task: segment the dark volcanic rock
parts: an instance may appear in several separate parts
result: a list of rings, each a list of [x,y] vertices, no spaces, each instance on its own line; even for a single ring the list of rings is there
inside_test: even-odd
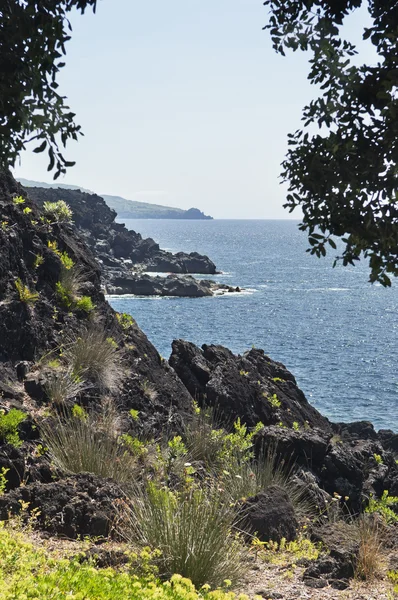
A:
[[[357,526],[353,523],[347,523],[341,520],[333,525],[324,526],[313,532],[312,537],[314,541],[321,542],[322,546],[328,549],[329,553],[328,556],[321,555],[319,559],[312,563],[305,571],[303,575],[304,582],[311,587],[322,587],[321,582],[326,585],[330,585],[336,589],[344,589],[348,587],[349,581],[354,575],[358,558],[359,546],[359,532]]]
[[[393,432],[392,430],[379,430],[378,437],[384,449],[397,453],[398,453],[398,434]]]
[[[261,350],[253,349],[238,357],[224,347],[203,345],[201,349],[191,343],[176,339],[172,345],[170,363],[193,397],[202,405],[216,407],[219,420],[228,428],[238,417],[250,427],[263,422],[264,428],[255,436],[255,451],[257,456],[270,452],[274,454],[290,468],[297,470],[298,487],[308,487],[308,499],[322,510],[335,493],[341,496],[341,505],[356,513],[361,512],[371,493],[380,498],[385,488],[395,494],[398,488],[398,467],[392,454],[384,450],[370,423],[332,424],[308,403],[303,393],[297,386],[293,375],[280,363],[274,362]],[[389,433],[382,439],[395,440]]]
[[[159,296],[200,297],[210,296],[217,294],[235,292],[236,288],[206,280],[198,280],[190,276],[169,275],[165,277],[159,276],[154,277],[147,274],[121,274],[119,270],[115,271],[111,270],[109,274],[109,279],[110,283],[107,288],[108,294],[128,294],[148,296],[154,295]]]
[[[47,400],[44,389],[44,381],[39,372],[28,374],[28,370],[44,356],[59,348],[65,342],[65,335],[80,334],[93,320],[118,342],[124,373],[113,396],[121,412],[135,408],[145,415],[142,425],[148,431],[153,427],[152,434],[158,433],[166,423],[181,423],[181,415],[189,415],[192,411],[192,398],[181,381],[162,359],[154,347],[135,323],[125,331],[118,322],[114,311],[106,301],[101,290],[100,269],[91,251],[80,238],[76,228],[66,224],[42,224],[37,206],[27,198],[26,193],[10,174],[3,173],[0,177],[0,212],[2,221],[6,223],[0,230],[0,388],[7,403],[23,399],[22,388],[16,386],[18,380],[25,379],[23,383],[25,391],[29,396],[29,408]],[[56,294],[56,284],[59,279],[62,265],[59,256],[47,246],[55,240],[60,251],[67,252],[81,272],[84,280],[81,292],[90,296],[95,306],[94,320],[85,313],[66,309]],[[38,292],[38,299],[30,304],[20,300],[15,283],[18,277],[31,292]],[[82,403],[98,402],[98,390],[91,388],[80,395]],[[25,204],[17,205],[11,200],[20,194],[26,199]],[[35,256],[43,256],[43,263],[35,268]],[[151,386],[154,390],[150,398],[145,390]],[[27,207],[32,210],[29,214],[22,212]],[[99,214],[96,218],[104,218],[106,223],[106,215]],[[90,218],[85,212],[81,218]],[[21,371],[21,362],[27,367]]]
[[[115,222],[116,212],[109,208],[103,199],[95,194],[84,193],[78,190],[74,190],[32,187],[28,189],[29,196],[41,207],[46,200],[52,202],[62,199],[68,203],[73,212],[74,223],[85,240],[100,262],[105,286],[108,293],[112,293],[114,287],[120,287],[119,293],[137,293],[133,291],[124,291],[140,285],[136,280],[135,284],[133,279],[138,276],[131,271],[133,266],[135,272],[147,271],[180,274],[198,273],[207,274],[216,274],[216,268],[213,262],[206,256],[193,252],[189,254],[181,252],[173,254],[160,249],[158,244],[151,238],[143,239],[139,233],[129,230],[122,224]],[[168,295],[178,295],[178,290],[184,291],[187,286],[173,287],[174,293]],[[115,282],[115,278],[112,274],[112,269],[118,269],[119,283]],[[190,292],[181,295],[196,296],[202,294]],[[146,290],[144,282],[139,289]],[[195,282],[199,287],[201,282]],[[141,295],[146,291],[140,291]]]
[[[296,539],[297,531],[299,525],[296,517],[294,508],[290,501],[288,494],[280,487],[274,485],[253,497],[248,498],[242,505],[243,519],[240,526],[243,530],[255,535],[262,541],[274,541],[279,543],[282,538],[285,538],[287,542]]]
[[[276,424],[281,421],[291,427],[295,421],[301,426],[318,427],[330,431],[330,423],[309,404],[303,393],[297,386],[293,375],[280,363],[274,362],[261,350],[253,349],[240,356],[235,355],[227,349],[220,346],[204,345],[201,349],[191,343],[176,339],[172,345],[170,364],[175,370],[193,397],[197,398],[200,403],[213,406],[230,421],[240,417],[248,426],[255,426],[259,421],[265,425]]]
[[[117,501],[122,498],[123,494],[116,484],[110,480],[101,479],[90,474],[83,473],[72,476],[65,480],[52,483],[32,483],[20,488],[0,497],[0,520],[7,519],[8,514],[19,514],[21,510],[21,501],[27,503],[27,513],[31,514],[39,511],[36,518],[40,528],[53,534],[66,536],[73,539],[79,536],[89,535],[94,536],[107,536],[115,518]]]
[[[328,450],[331,433],[326,430],[326,432],[319,429],[305,429],[301,431],[277,425],[278,426],[268,426],[261,430],[256,437],[255,444],[257,454],[268,450],[275,451],[286,460],[289,459],[297,466],[308,467],[315,470],[320,469],[323,467]]]

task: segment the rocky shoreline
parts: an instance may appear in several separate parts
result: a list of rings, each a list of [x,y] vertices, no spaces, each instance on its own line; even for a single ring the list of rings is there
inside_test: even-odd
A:
[[[191,274],[210,275],[217,274],[216,266],[207,256],[194,252],[189,253],[179,252],[175,254],[162,250],[152,238],[143,238],[139,233],[129,230],[122,224],[115,222],[116,212],[110,208],[100,196],[75,190],[33,187],[26,190],[30,197],[41,207],[47,202],[56,202],[62,198],[73,211],[73,221],[81,236],[93,252],[101,267],[102,285],[106,295],[122,294],[194,297],[211,296],[231,292],[239,292],[240,288],[230,286],[213,281],[205,281],[194,278]],[[149,273],[164,273],[170,275],[166,279]]]
[[[329,530],[319,525],[335,505],[343,514],[362,515],[372,497],[381,501],[386,490],[391,497],[398,496],[398,434],[388,430],[376,432],[370,422],[332,423],[311,406],[286,367],[256,348],[238,356],[222,346],[204,345],[201,349],[188,341],[174,340],[170,360],[164,360],[130,316],[117,314],[103,297],[104,272],[96,259],[102,255],[97,244],[111,247],[118,260],[124,258],[158,270],[162,260],[172,261],[175,269],[192,264],[215,271],[215,266],[206,257],[167,255],[155,243],[116,225],[100,199],[74,214],[77,228],[65,223],[44,221],[42,210],[10,174],[0,174],[0,423],[0,472],[4,474],[4,494],[0,496],[0,519],[19,513],[24,505],[27,519],[35,515],[34,526],[52,536],[66,536],[73,539],[83,536],[111,537],[117,503],[125,496],[120,482],[90,473],[72,472],[57,466],[46,448],[45,430],[56,428],[58,415],[92,415],[98,425],[104,413],[104,400],[115,407],[114,430],[120,440],[133,440],[123,453],[137,463],[137,481],[142,475],[146,452],[136,458],[136,448],[145,448],[147,439],[179,445],[200,411],[215,410],[218,418],[213,431],[225,431],[226,440],[238,425],[243,441],[253,431],[252,448],[257,460],[264,451],[272,451],[280,464],[294,465],[289,485],[303,491],[319,516],[309,524],[309,535],[329,548],[329,553],[307,565],[302,578],[311,587],[333,586],[342,590],[354,575],[360,546],[348,537],[332,542]],[[245,499],[256,532],[266,540],[271,527],[276,537],[296,538],[299,516],[286,490],[273,486]],[[200,482],[206,475],[206,464],[198,461],[191,476],[183,459],[182,471],[171,470],[162,484],[176,487],[183,476]],[[95,370],[85,359],[80,346],[86,341],[86,353],[107,351],[103,363],[98,358]],[[397,522],[384,524],[392,550],[398,552]],[[176,281],[173,276],[164,278],[163,287],[155,290],[161,295],[166,286],[169,296]],[[11,431],[3,425],[9,415],[23,415]],[[169,456],[161,468],[176,469],[179,462]],[[144,274],[135,285],[153,289]],[[41,201],[54,200],[53,191],[43,190],[51,196],[40,195]],[[72,192],[84,204],[87,200],[84,194]],[[95,435],[110,435],[104,425]],[[99,213],[95,218],[89,216],[96,206]],[[391,512],[398,515],[398,506],[391,505]],[[66,287],[75,275],[73,290]],[[150,462],[151,477],[157,471]],[[72,199],[62,195],[71,206]],[[186,278],[187,286],[196,285]]]

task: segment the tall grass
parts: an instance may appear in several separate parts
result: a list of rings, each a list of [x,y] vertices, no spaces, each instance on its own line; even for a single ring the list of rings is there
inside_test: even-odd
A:
[[[218,471],[222,466],[220,458],[220,439],[215,433],[219,428],[217,417],[213,408],[207,408],[200,411],[186,427],[184,434],[185,444],[191,461],[201,463],[210,471]]]
[[[383,559],[382,550],[383,544],[381,527],[376,518],[365,515],[361,517],[357,520],[356,525],[358,532],[359,546],[355,570],[355,577],[363,580],[370,581],[377,579],[381,576],[383,563]]]
[[[79,295],[81,288],[85,281],[85,277],[81,268],[74,266],[71,268],[67,268],[63,265],[62,265],[59,282],[58,290],[58,294],[62,295],[62,299],[65,304],[72,303],[75,297]]]
[[[248,462],[238,462],[235,470],[224,475],[223,482],[226,491],[230,496],[232,501],[237,501],[244,497],[254,496],[262,491],[266,491],[271,486],[278,486],[287,494],[299,519],[315,516],[316,510],[314,504],[309,498],[304,487],[297,483],[294,477],[295,471],[295,465],[282,460],[274,448],[270,448],[266,452],[262,452],[258,458]]]
[[[89,379],[102,390],[113,390],[117,389],[120,379],[123,373],[122,360],[117,348],[102,327],[92,324],[88,328],[84,329],[77,335],[68,338],[63,353],[63,357],[74,374],[84,379]]]
[[[221,586],[226,577],[235,583],[240,579],[244,557],[243,548],[232,532],[236,519],[236,510],[215,485],[205,489],[194,488],[188,491],[177,493],[157,486],[150,482],[147,487],[136,487],[129,504],[124,510],[123,534],[127,541],[159,549],[162,553],[159,567],[162,575],[169,578],[174,572],[191,579],[198,588],[207,582],[213,587]]]
[[[72,399],[76,398],[77,395],[87,387],[83,382],[76,378],[70,369],[66,370],[57,369],[50,374],[44,387],[46,393],[50,401],[56,405],[60,405]]]
[[[136,461],[118,441],[117,423],[115,423],[111,414],[101,413],[96,415],[92,413],[75,416],[63,410],[53,419],[44,421],[40,427],[42,437],[49,450],[53,462],[60,470],[73,473],[88,472],[104,478],[112,478],[120,484],[125,484],[131,481]]]

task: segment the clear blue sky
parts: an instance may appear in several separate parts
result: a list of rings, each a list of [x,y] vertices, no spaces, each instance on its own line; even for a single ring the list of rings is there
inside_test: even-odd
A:
[[[261,30],[267,19],[267,11],[259,0],[99,0],[96,14],[73,15],[73,36],[67,47],[67,64],[60,78],[61,92],[66,95],[86,136],[67,147],[67,158],[78,162],[60,182],[80,185],[96,192],[123,196],[127,198],[187,208],[194,206],[218,218],[288,218],[289,214],[282,208],[285,190],[279,183],[280,164],[286,151],[286,135],[300,126],[301,108],[317,93],[306,80],[308,69],[307,57],[298,53],[282,58],[273,52],[268,33]],[[24,152],[15,171],[15,176],[42,181],[51,181],[46,169],[46,156]],[[348,34],[358,38],[363,27],[365,15],[363,10],[350,18]]]

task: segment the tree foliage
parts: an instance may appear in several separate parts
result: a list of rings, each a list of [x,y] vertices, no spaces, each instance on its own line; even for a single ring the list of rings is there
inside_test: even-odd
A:
[[[0,168],[6,168],[14,165],[19,154],[25,147],[27,142],[35,140],[38,144],[33,151],[40,152],[47,150],[49,158],[48,172],[55,169],[55,179],[74,163],[66,161],[59,146],[65,147],[69,139],[76,140],[82,129],[74,121],[75,115],[65,103],[65,98],[58,93],[57,75],[64,65],[65,45],[70,38],[71,26],[67,16],[73,8],[84,12],[90,5],[95,12],[97,0],[1,0],[0,7]]]
[[[398,276],[398,0],[265,0],[270,12],[269,21],[265,28],[269,30],[275,51],[283,55],[286,49],[311,52],[309,80],[319,88],[320,96],[303,108],[303,128],[289,135],[287,156],[282,164],[282,178],[290,184],[285,206],[291,212],[299,205],[304,213],[299,229],[307,232],[310,245],[308,252],[324,257],[328,245],[335,249],[334,235],[343,239],[343,251],[340,257],[344,265],[353,264],[363,255],[369,259],[371,283],[377,281],[386,286],[391,285],[390,274]],[[363,30],[363,39],[373,46],[378,56],[376,64],[354,65],[353,58],[357,51],[350,41],[342,39],[340,28],[348,14],[366,3],[372,24]]]

